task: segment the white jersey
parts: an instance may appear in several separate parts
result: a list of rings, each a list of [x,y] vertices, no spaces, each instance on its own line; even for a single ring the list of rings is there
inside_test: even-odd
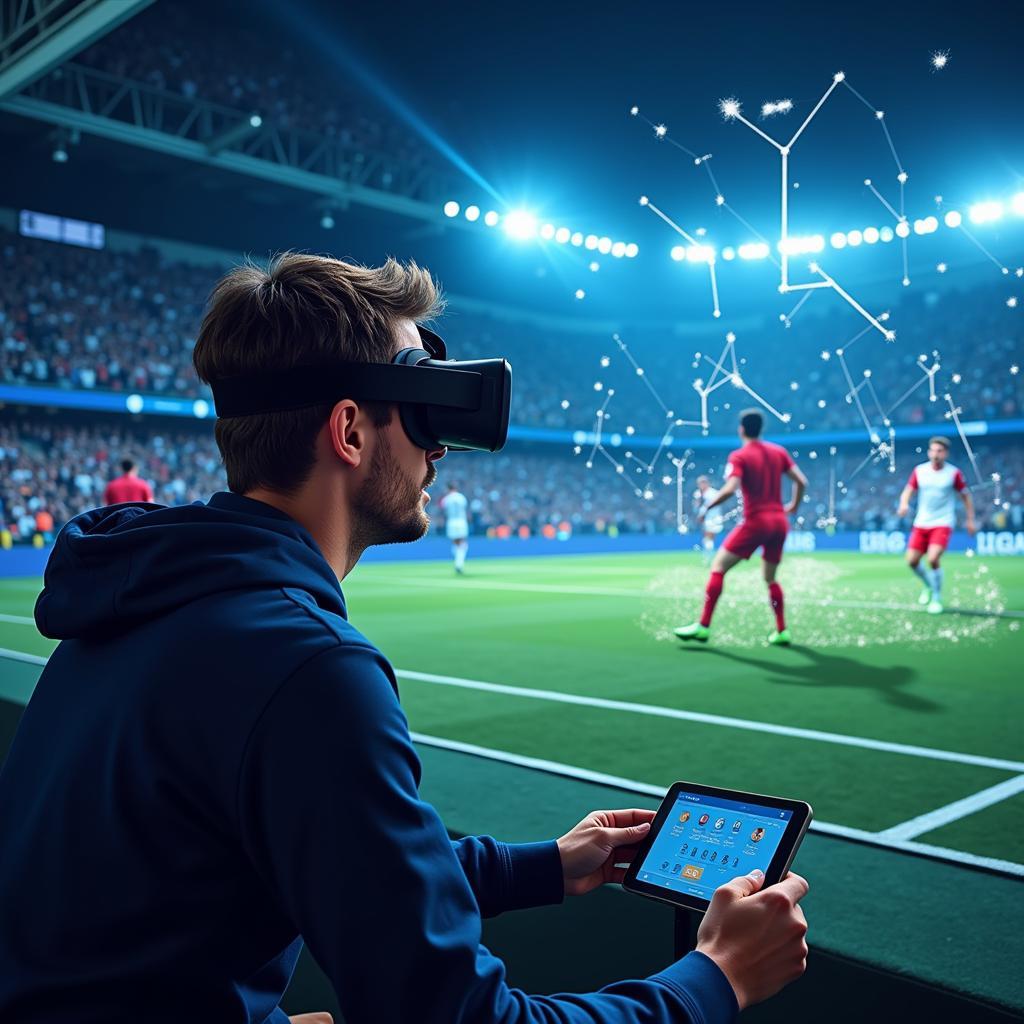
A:
[[[719,491],[713,487],[708,487],[703,493],[698,489],[693,495],[699,511],[704,513],[703,531],[707,533],[718,533],[723,529],[722,507],[718,506],[707,512],[707,506],[718,497]]]
[[[907,485],[917,493],[917,509],[913,525],[920,528],[955,527],[955,494],[966,490],[966,483],[960,470],[948,463],[937,471],[928,461],[919,465],[912,471]]]
[[[450,491],[440,500],[440,506],[445,514],[445,525],[446,535],[451,539],[465,539],[468,535],[468,520],[467,516],[468,500],[460,491]]]

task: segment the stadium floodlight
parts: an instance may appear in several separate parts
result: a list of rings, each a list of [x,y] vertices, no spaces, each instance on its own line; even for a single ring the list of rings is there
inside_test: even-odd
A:
[[[832,247],[838,250],[845,248],[847,241],[847,237],[845,232],[837,231],[832,234],[830,240]]]
[[[479,219],[481,212],[479,207],[475,205],[470,205],[465,208],[464,215],[467,220],[471,222],[475,222]]]
[[[210,407],[208,402],[203,399],[197,399],[193,404],[193,415],[199,419],[206,419],[210,412]]]
[[[132,414],[140,414],[144,406],[144,401],[141,395],[135,394],[129,394],[125,401],[125,406],[128,412]]]
[[[894,232],[892,228],[884,225],[879,232],[879,238],[884,244],[892,241],[894,237]]]
[[[625,253],[627,258],[635,258],[639,253],[639,246],[635,243],[632,242],[627,244]]]
[[[526,240],[534,236],[537,232],[536,218],[526,210],[514,210],[505,215],[503,226],[505,231],[508,236],[517,240]]]
[[[767,244],[763,242],[758,242],[754,243],[745,243],[738,248],[738,254],[741,259],[746,260],[759,260],[767,258],[769,254],[769,248]]]
[[[599,242],[598,236],[591,234],[586,236],[584,243],[585,248],[589,250],[593,250],[597,249]]]
[[[604,254],[608,254],[612,248],[612,239],[606,236],[599,238],[598,245],[598,251]]]
[[[566,227],[558,227],[555,233],[555,241],[561,244],[564,244],[568,242],[571,236],[570,230]]]
[[[957,228],[961,226],[962,222],[962,214],[957,211],[948,211],[944,217],[944,221],[947,227],[952,228]]]
[[[626,243],[618,241],[611,246],[611,255],[616,258],[621,258],[625,255],[626,249]]]
[[[555,232],[554,224],[544,223],[540,229],[539,233],[541,238],[547,240],[553,239]]]
[[[863,240],[866,244],[873,245],[879,241],[880,235],[879,229],[872,227],[866,227],[863,232]]]
[[[864,236],[860,230],[855,229],[847,232],[847,242],[849,246],[854,247],[861,245]]]
[[[723,259],[727,261],[733,261],[736,257],[736,250],[731,246],[725,246],[722,250],[721,254]]]
[[[989,223],[998,220],[1003,216],[1004,210],[1002,202],[993,200],[975,203],[969,209],[969,217],[972,223],[977,224]]]
[[[686,257],[686,251],[684,246],[680,245],[674,245],[670,251],[670,257],[675,261],[683,261]]]
[[[496,211],[490,210],[484,215],[484,222],[486,226],[493,227],[497,225],[500,219],[499,215]]]
[[[584,237],[582,233],[577,231],[571,235],[571,244],[575,247],[581,247],[584,243]]]
[[[1015,214],[1024,216],[1024,192],[1019,192],[1012,197],[1011,202],[1011,208]]]
[[[902,238],[906,238],[910,235],[911,231],[910,225],[904,220],[897,223],[895,230],[896,235]]]
[[[443,211],[446,217],[453,218],[459,215],[460,209],[460,204],[454,200],[450,200],[444,204]]]

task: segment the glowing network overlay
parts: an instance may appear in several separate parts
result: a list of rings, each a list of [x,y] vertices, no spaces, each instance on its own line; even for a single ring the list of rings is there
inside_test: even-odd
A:
[[[671,450],[677,439],[675,432],[681,428],[698,427],[705,436],[709,431],[709,397],[727,385],[742,391],[782,423],[790,423],[791,415],[778,409],[749,385],[743,376],[736,352],[736,335],[730,331],[725,336],[725,343],[717,360],[701,352],[696,358],[712,367],[709,377],[695,379],[692,386],[699,400],[699,418],[689,419],[681,417],[666,403],[646,372],[639,364],[619,334],[613,334],[612,339],[635,375],[641,380],[664,417],[665,427],[652,457],[647,461],[627,447],[620,461],[606,443],[608,421],[611,417],[610,407],[617,391],[597,382],[594,389],[605,394],[602,403],[596,412],[592,435],[593,440],[586,458],[586,468],[592,469],[598,456],[606,460],[627,483],[639,499],[650,501],[656,496],[652,483],[660,460],[667,457],[674,469],[674,474],[666,472],[661,476],[661,484],[666,487],[675,483],[677,526],[680,532],[685,532],[684,469],[693,451],[688,450],[680,457]],[[627,438],[636,435],[632,425],[627,425],[624,430]],[[612,361],[606,357],[601,359],[602,367],[608,368]],[[574,450],[577,455],[583,454],[584,445],[577,445]],[[634,482],[636,475],[642,477],[642,486]],[[634,478],[627,475],[627,469],[633,469]]]

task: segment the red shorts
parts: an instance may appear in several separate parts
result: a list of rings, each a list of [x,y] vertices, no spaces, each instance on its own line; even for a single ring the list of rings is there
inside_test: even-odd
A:
[[[745,521],[731,531],[723,544],[724,548],[743,559],[749,559],[759,547],[763,547],[763,560],[773,564],[780,564],[782,557],[783,549],[789,526],[788,517],[784,514],[768,514]]]
[[[947,526],[925,527],[913,526],[906,549],[925,553],[929,547],[938,546],[943,550],[947,548],[953,528]]]

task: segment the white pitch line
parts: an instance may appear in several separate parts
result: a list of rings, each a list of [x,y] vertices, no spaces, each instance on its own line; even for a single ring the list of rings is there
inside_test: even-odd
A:
[[[0,657],[6,658],[12,660],[41,666],[45,666],[48,659],[45,657],[26,653],[19,651],[4,648],[0,648]]]
[[[468,743],[412,732],[411,739],[419,745],[468,754],[502,763],[538,770],[568,778],[605,785],[625,791],[662,799],[667,792],[667,788],[535,757],[511,753]],[[812,832],[856,840],[878,847],[904,852],[924,854],[961,866],[981,867],[1024,877],[1024,865],[1013,862],[905,840],[887,838],[884,833],[873,833],[865,830],[814,820],[809,827]]]
[[[658,594],[645,590],[618,588],[601,588],[581,585],[525,583],[502,580],[408,578],[388,576],[376,579],[360,578],[358,586],[375,586],[391,588],[395,585],[459,590],[475,589],[607,597],[623,597],[665,600],[678,600],[678,594]],[[802,603],[798,598],[786,598],[791,607],[815,606],[828,608],[873,609],[914,612],[920,611],[918,604],[887,603],[876,601],[832,600]],[[1003,618],[1024,619],[1024,610],[1004,610],[997,612],[980,612],[976,614]],[[730,595],[729,600],[747,603],[763,603],[763,598],[741,595]],[[946,607],[951,612],[972,610]]]
[[[396,676],[409,680],[524,698],[705,724],[788,737],[920,758],[989,768],[1016,773],[1024,773],[1024,763],[1011,760],[898,743],[829,732],[691,711],[668,707],[581,695],[557,691],[507,685],[396,668]]]
[[[19,625],[34,626],[35,622],[34,618],[0,613],[0,622]]]
[[[1020,775],[892,827],[878,834],[886,839],[901,840],[909,840],[921,835],[935,830],[1016,795],[1024,791],[1024,775]]]

